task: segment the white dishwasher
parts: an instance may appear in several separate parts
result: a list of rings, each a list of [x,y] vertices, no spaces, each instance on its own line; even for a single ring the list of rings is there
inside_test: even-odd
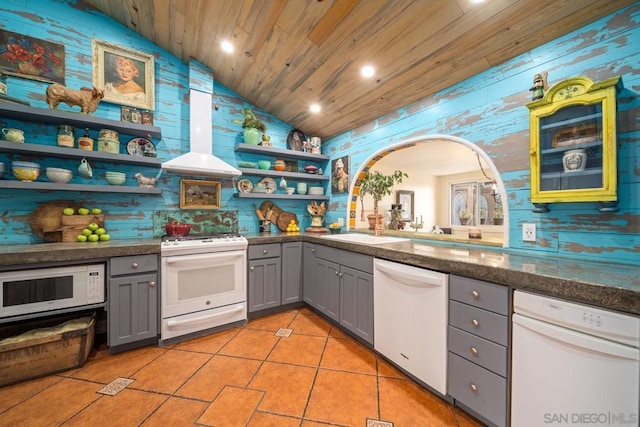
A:
[[[599,426],[611,425],[638,426],[638,409],[640,402],[640,318],[541,296],[515,291],[514,300],[512,351],[512,395],[511,420],[514,427],[540,426],[544,425]]]
[[[374,346],[375,350],[441,394],[446,396],[447,370],[448,275],[442,273],[374,258]]]

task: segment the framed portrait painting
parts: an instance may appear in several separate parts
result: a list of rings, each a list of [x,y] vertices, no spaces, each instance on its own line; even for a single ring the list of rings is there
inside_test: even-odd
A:
[[[149,110],[154,110],[155,102],[155,69],[153,56],[129,49],[111,44],[102,40],[93,39],[93,85],[97,88],[104,90],[104,101]]]
[[[220,209],[220,203],[221,183],[216,181],[194,180],[182,179],[180,182],[180,209]]]
[[[413,221],[414,217],[414,191],[400,190],[396,190],[396,203],[402,206],[401,220],[409,220]]]
[[[332,192],[334,194],[340,193],[344,193],[349,191],[349,155],[332,160],[331,182]]]

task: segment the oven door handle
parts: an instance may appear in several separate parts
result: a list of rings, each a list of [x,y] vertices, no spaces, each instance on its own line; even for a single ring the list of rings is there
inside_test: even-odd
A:
[[[184,262],[188,262],[208,260],[223,258],[228,258],[240,256],[245,253],[241,251],[234,253],[227,252],[213,253],[198,255],[189,256],[187,255],[183,256],[167,257],[166,261],[168,265],[169,264],[175,264]]]
[[[200,323],[212,320],[221,317],[233,315],[240,312],[244,309],[244,305],[239,305],[232,309],[213,314],[201,316],[189,319],[179,320],[172,319],[167,322],[167,327],[176,327],[180,326]]]

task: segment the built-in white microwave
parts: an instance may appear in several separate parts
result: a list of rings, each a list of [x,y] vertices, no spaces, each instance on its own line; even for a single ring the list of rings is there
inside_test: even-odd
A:
[[[57,267],[28,269],[0,272],[0,318],[43,312],[54,310],[100,303],[105,302],[105,264],[88,264]]]

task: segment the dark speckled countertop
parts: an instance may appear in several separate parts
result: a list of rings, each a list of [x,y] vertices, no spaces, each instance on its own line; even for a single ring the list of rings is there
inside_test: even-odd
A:
[[[439,244],[431,244],[427,239],[377,245],[367,245],[337,241],[310,234],[273,234],[269,235],[246,235],[250,245],[294,241],[308,241],[416,266],[483,280],[556,297],[618,311],[640,315],[640,266],[636,265],[599,262],[561,258],[554,254],[544,255],[519,254],[500,248],[474,247],[456,247]],[[12,245],[0,245],[0,268],[17,265],[83,260],[154,253],[160,253],[160,239],[132,239],[93,243],[59,243]]]

